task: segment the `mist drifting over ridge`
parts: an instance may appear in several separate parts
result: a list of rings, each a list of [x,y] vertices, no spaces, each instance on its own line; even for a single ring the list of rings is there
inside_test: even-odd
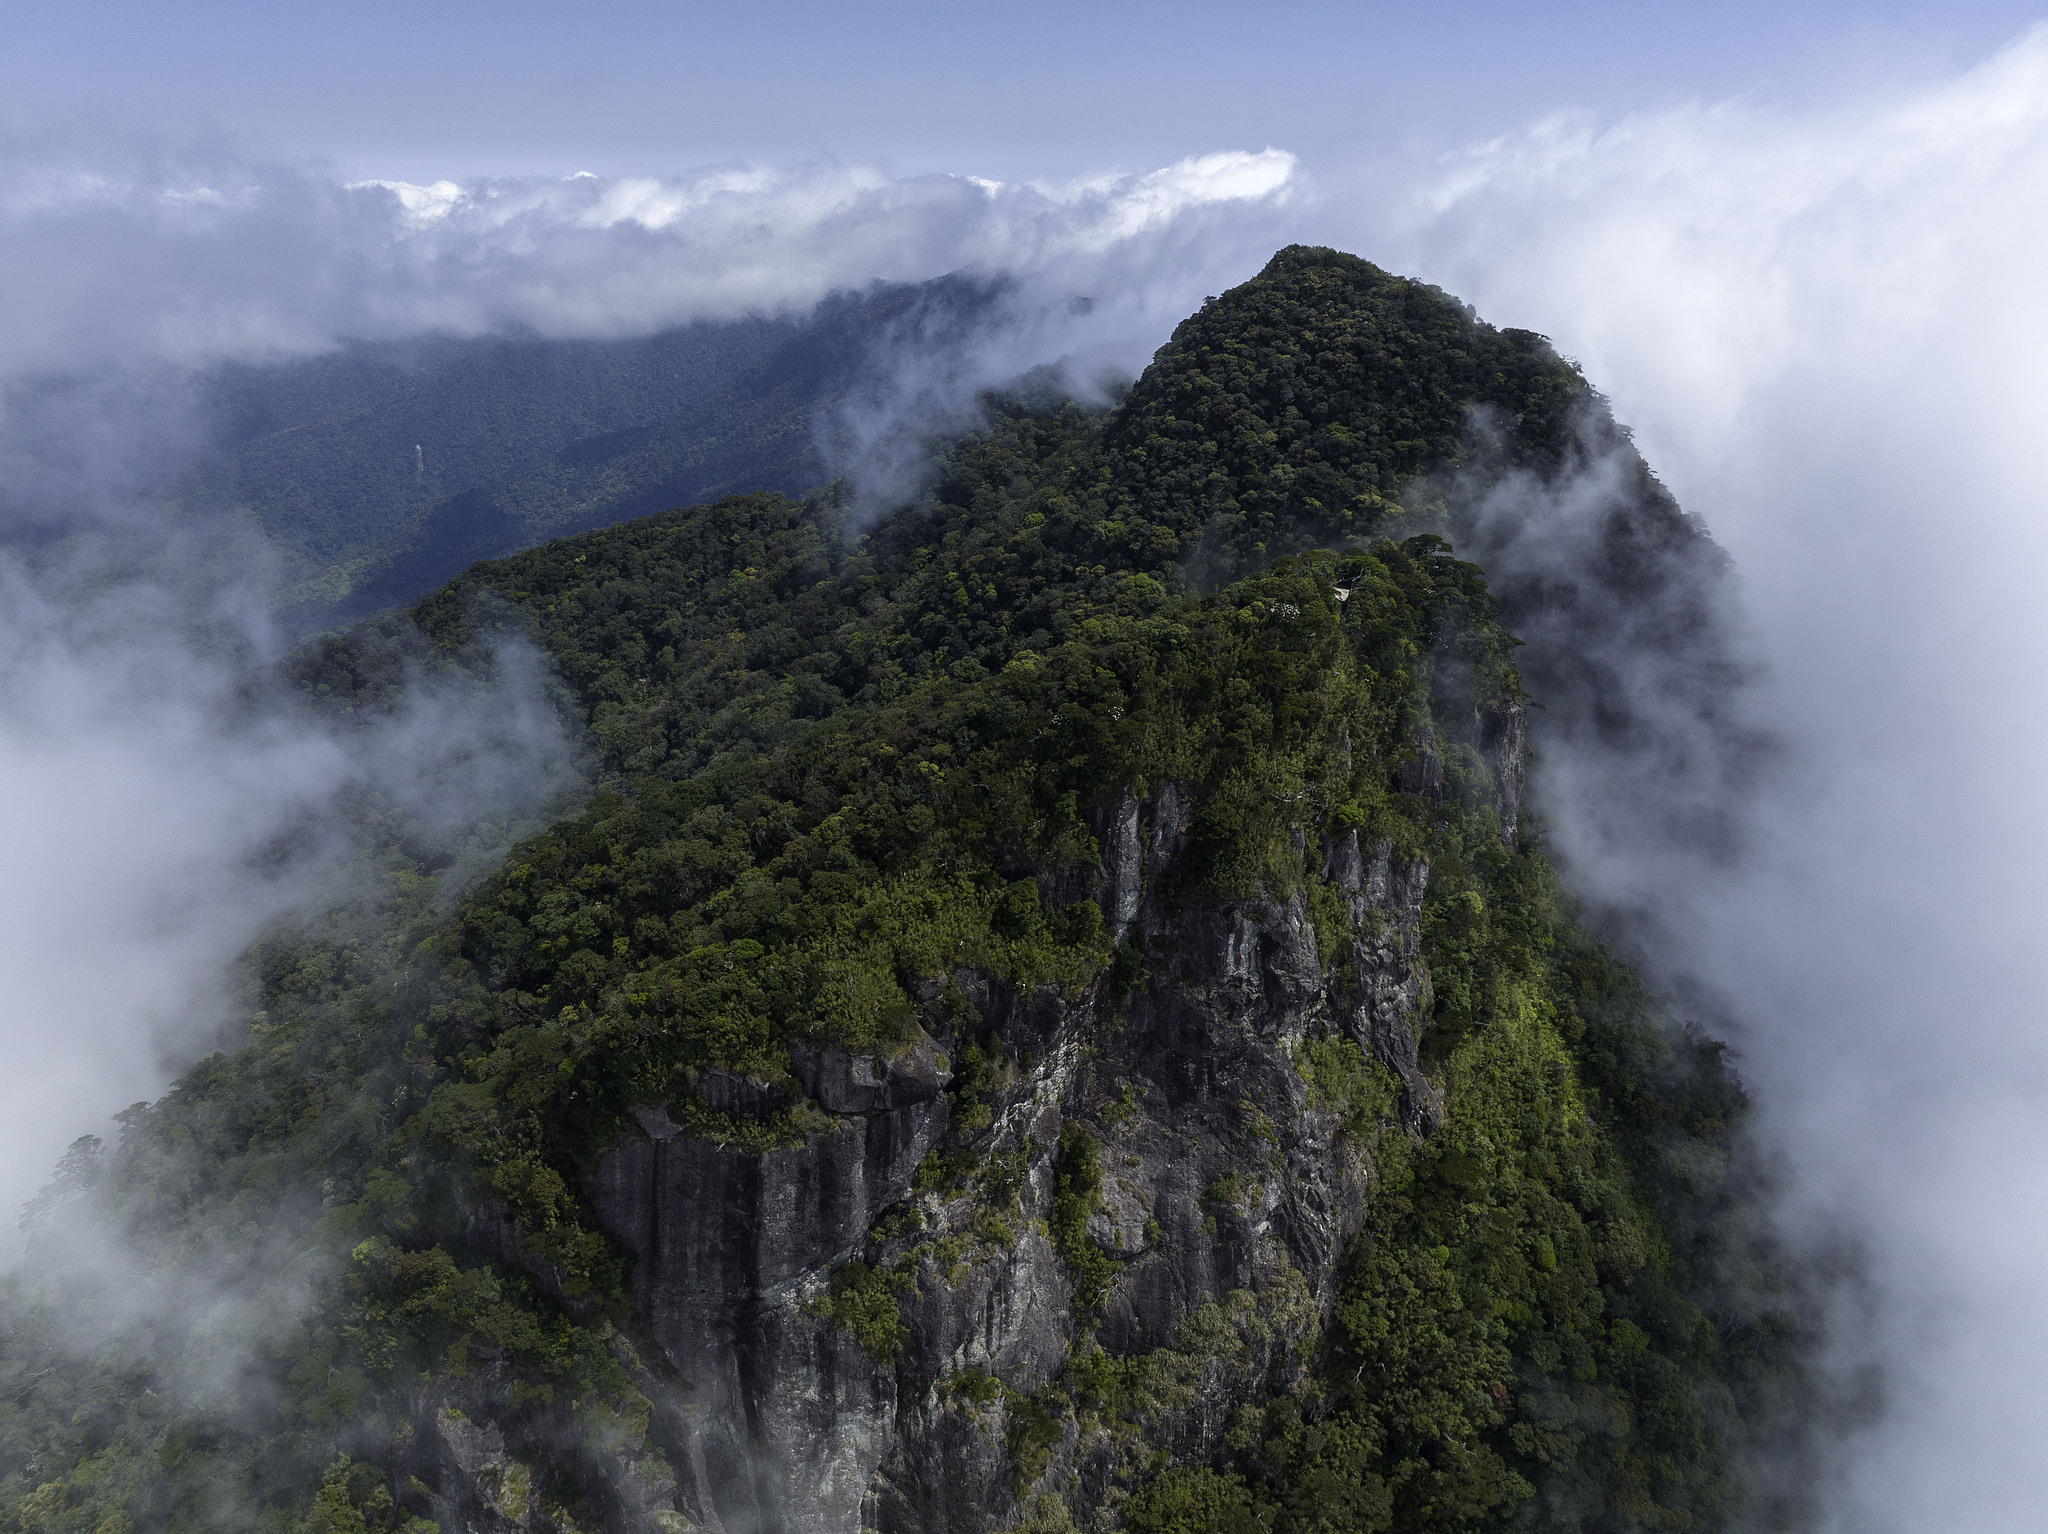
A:
[[[256,532],[222,507],[188,504],[166,525],[162,510],[182,468],[210,446],[200,374],[216,362],[286,361],[351,340],[463,335],[630,336],[694,320],[802,312],[832,292],[968,269],[1042,279],[1019,286],[1002,324],[956,356],[904,350],[862,409],[848,415],[844,452],[889,473],[900,452],[879,453],[903,421],[957,430],[971,415],[973,391],[1080,349],[1085,373],[1142,366],[1150,303],[1181,301],[1213,275],[1219,206],[1286,200],[1296,167],[1282,152],[1205,155],[1150,173],[1049,191],[958,177],[893,179],[867,167],[728,168],[659,180],[538,179],[463,187],[340,182],[308,169],[217,156],[106,166],[17,159],[0,169],[0,214],[12,279],[0,295],[0,838],[21,865],[48,871],[22,891],[0,957],[17,979],[3,1027],[9,1048],[39,1060],[10,1083],[0,1120],[0,1203],[18,1209],[76,1134],[104,1133],[112,1113],[151,1095],[238,1023],[231,961],[277,916],[314,911],[347,892],[345,804],[367,793],[415,818],[431,835],[501,837],[574,788],[577,752],[560,734],[544,665],[515,643],[487,659],[482,673],[438,681],[423,675],[404,708],[366,723],[247,703],[252,678],[276,661],[285,638],[271,616],[285,577]],[[1181,276],[1168,295],[1130,285],[1094,308],[1070,303],[1076,283],[1118,263]],[[911,356],[937,362],[929,377],[908,369]]]
[[[2047,294],[2035,262],[2048,206],[2048,39],[2039,32],[1945,86],[1792,116],[1725,104],[1612,123],[1561,117],[1372,186],[1276,152],[1202,156],[1158,172],[1050,192],[842,167],[720,171],[647,182],[578,178],[486,187],[342,184],[298,168],[185,165],[120,175],[17,167],[4,203],[8,237],[27,273],[1,326],[9,379],[303,352],[345,336],[484,331],[513,323],[560,335],[620,335],[696,317],[804,306],[832,288],[972,268],[1017,275],[1030,299],[958,388],[1079,353],[1138,363],[1176,318],[1289,240],[1326,240],[1445,286],[1494,322],[1544,330],[1610,395],[1656,469],[1733,554],[1761,678],[1752,708],[1784,752],[1775,771],[1739,803],[1741,858],[1615,832],[1553,797],[1551,834],[1596,895],[1649,906],[1680,946],[1651,964],[1721,991],[1765,1125],[1797,1172],[1787,1226],[1848,1222],[1874,1253],[1889,1390],[1887,1415],[1848,1458],[1832,1516],[1839,1529],[2030,1528],[2040,1499],[2027,1425],[2048,1338],[2031,1296],[2047,1225],[2028,1177],[2048,1160],[2041,1008],[2030,970],[2047,906],[2048,818],[2031,783],[2041,641],[2031,613],[2041,555]],[[123,705],[119,735],[92,738],[91,759],[172,763],[134,796],[207,842],[242,814],[238,774],[303,781],[315,770]],[[64,736],[45,720],[30,727],[7,788],[25,816],[63,812],[30,758]],[[117,686],[130,652],[92,643],[50,675],[69,700]],[[105,896],[90,882],[46,900],[52,922]],[[26,818],[8,833],[22,860],[40,862]],[[38,464],[99,462],[92,452],[51,453],[45,431]],[[101,412],[92,428],[122,438],[118,414]]]
[[[2033,423],[2047,394],[2048,287],[2031,256],[2048,221],[2048,35],[2037,29],[1971,73],[1925,92],[1786,118],[1733,104],[1606,126],[1562,118],[1463,156],[1429,198],[1412,246],[1421,267],[1492,315],[1542,328],[1583,361],[1659,472],[1732,554],[1762,671],[1753,702],[1785,755],[1744,808],[1745,859],[1721,870],[1648,843],[1618,858],[1565,817],[1553,830],[1579,875],[1661,909],[1679,947],[1665,962],[1719,986],[1743,1026],[1741,1068],[1798,1175],[1787,1220],[1796,1231],[1847,1218],[1869,1242],[1882,1322],[1874,1350],[1889,1374],[1884,1418],[1846,1462],[1832,1526],[1846,1529],[2027,1528],[2043,1488],[2025,1440],[2048,1335],[2025,1291],[2041,1263],[2043,1213],[2028,1170],[2048,1163],[2048,1118],[2041,1113],[2045,1018],[2033,974],[2047,908],[2048,822],[2031,787],[2042,641],[2031,613],[2043,555],[2044,445]]]

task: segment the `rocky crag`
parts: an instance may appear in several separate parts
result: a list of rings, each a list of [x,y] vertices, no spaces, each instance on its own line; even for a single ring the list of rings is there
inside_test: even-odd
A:
[[[890,1058],[828,1049],[798,1061],[809,1097],[840,1120],[792,1149],[752,1156],[686,1138],[661,1107],[640,1109],[641,1137],[603,1155],[592,1198],[599,1221],[633,1260],[633,1300],[665,1358],[687,1384],[656,1403],[687,1467],[677,1497],[694,1524],[713,1529],[943,1531],[1003,1527],[1043,1481],[1101,1500],[1134,1447],[1103,1431],[1062,1430],[1025,1482],[1011,1440],[1079,1346],[1162,1363],[1172,1381],[1145,1442],[1200,1461],[1216,1454],[1236,1413],[1305,1378],[1337,1291],[1337,1262],[1361,1221],[1374,1169],[1297,1060],[1310,1039],[1350,1038],[1399,1083],[1398,1117],[1411,1134],[1426,1135],[1442,1111],[1416,1052],[1430,1001],[1419,926],[1428,865],[1347,832],[1324,849],[1323,869],[1343,898],[1349,974],[1325,966],[1303,897],[1170,910],[1167,900],[1191,807],[1173,783],[1141,799],[1127,792],[1100,815],[1103,858],[1089,890],[1119,939],[1171,957],[1119,1002],[1105,974],[1069,998],[1050,986],[1022,996],[967,969],[925,984],[927,1005],[952,992],[951,1022]],[[833,1313],[832,1277],[856,1261],[902,1285],[901,1334],[868,1349]],[[1113,1268],[1105,1281],[1073,1273],[1051,1235],[1065,1146],[1085,1145],[1094,1197],[1081,1231]],[[999,1081],[950,1123],[951,1060],[968,1050],[1003,1061]],[[918,1173],[932,1155],[1006,1171],[961,1185]],[[1521,737],[1505,732],[1508,757],[1493,764],[1511,824]],[[726,1101],[758,1087],[699,1080]]]

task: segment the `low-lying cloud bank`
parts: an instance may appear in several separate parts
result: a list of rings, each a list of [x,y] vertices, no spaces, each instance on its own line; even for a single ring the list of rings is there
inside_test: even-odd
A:
[[[1134,367],[1185,313],[1292,239],[1339,244],[1450,289],[1495,322],[1541,329],[1583,362],[1673,489],[1735,555],[1756,683],[1742,718],[1780,743],[1767,771],[1735,773],[1724,723],[1670,715],[1697,771],[1627,781],[1559,741],[1549,767],[1552,830],[1585,889],[1649,911],[1670,941],[1654,958],[1670,981],[1705,980],[1721,993],[1768,1131],[1797,1173],[1786,1228],[1860,1230],[1872,1257],[1878,1321],[1863,1338],[1890,1378],[1886,1414],[1842,1447],[1829,1515],[1840,1531],[2031,1530],[2048,1489],[2030,1431],[2048,1340],[2036,1275],[2048,1264],[2048,1024],[2034,971],[2048,905],[2048,800],[2033,783],[2048,737],[2035,697],[2048,662],[2035,589],[2048,558],[2048,267],[2048,32],[1939,87],[1789,115],[1733,102],[1614,122],[1568,116],[1367,185],[1276,151],[1205,155],[1150,174],[1051,188],[833,166],[721,169],[673,178],[344,186],[311,170],[220,160],[85,170],[22,162],[0,171],[0,229],[18,277],[0,299],[0,450],[85,502],[134,508],[144,425],[174,452],[180,427],[157,380],[211,360],[298,354],[341,338],[530,327],[547,335],[616,335],[753,310],[797,311],[832,289],[967,269],[1018,281],[1010,323],[972,364],[905,382],[903,409],[936,412],[975,383],[1064,356]],[[44,888],[21,891],[18,951],[0,955],[23,980],[0,1043],[47,1077],[45,1124],[150,1091],[132,1048],[170,998],[203,986],[246,927],[192,945],[165,936],[187,905],[245,909],[208,879],[349,769],[318,735],[223,736],[204,656],[163,686],[147,645],[71,637],[71,616],[19,594],[15,699],[0,722],[0,833]],[[1496,550],[1527,573],[1557,559],[1599,492],[1532,490],[1562,534]],[[1613,640],[1616,684],[1656,708],[1624,627]],[[1729,817],[1733,838],[1694,835],[1702,814]],[[125,1022],[64,1035],[78,1015]]]
[[[551,336],[618,336],[737,314],[803,310],[836,289],[926,279],[957,270],[1047,277],[1084,296],[1097,281],[1143,270],[1143,298],[1173,304],[1190,284],[1237,269],[1246,210],[1284,207],[1299,186],[1295,157],[1272,149],[1199,154],[1153,172],[1050,187],[950,176],[893,177],[870,165],[727,166],[669,178],[577,177],[418,185],[383,180],[344,184],[302,167],[219,158],[111,166],[0,161],[0,236],[10,251],[10,281],[0,293],[0,377],[157,361],[194,365],[227,357],[258,359],[322,349],[338,338],[477,333],[518,326]]]

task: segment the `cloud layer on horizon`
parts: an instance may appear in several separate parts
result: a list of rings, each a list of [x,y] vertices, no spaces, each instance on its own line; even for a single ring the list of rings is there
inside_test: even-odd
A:
[[[45,159],[0,161],[0,236],[9,246],[11,280],[0,294],[0,378],[154,362],[193,367],[224,358],[259,360],[323,349],[338,340],[526,328],[546,336],[624,336],[700,319],[801,311],[835,290],[926,279],[957,270],[1042,278],[1085,296],[1093,283],[1143,270],[1143,293],[1176,301],[1191,285],[1225,272],[1248,210],[1283,208],[1300,190],[1295,157],[1272,149],[1201,154],[1145,174],[1104,177],[1053,187],[942,175],[897,178],[876,167],[826,162],[788,167],[724,166],[672,177],[507,179],[475,183],[338,182],[310,168],[208,156],[108,167]]]

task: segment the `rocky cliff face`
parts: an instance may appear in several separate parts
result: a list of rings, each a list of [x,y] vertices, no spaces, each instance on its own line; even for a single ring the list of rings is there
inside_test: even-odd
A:
[[[1428,867],[1350,833],[1322,849],[1321,872],[1341,897],[1343,932],[1318,934],[1306,898],[1177,905],[1170,894],[1193,808],[1171,782],[1098,815],[1102,859],[1091,890],[1128,955],[1124,967],[1070,996],[1048,986],[1021,996],[965,969],[926,989],[923,1029],[892,1059],[825,1050],[797,1056],[801,1088],[832,1120],[797,1145],[756,1155],[684,1136],[662,1106],[640,1111],[642,1134],[603,1156],[591,1195],[607,1232],[631,1258],[633,1300],[656,1347],[654,1433],[675,1473],[674,1505],[692,1525],[731,1534],[941,1534],[1004,1527],[1047,1497],[1089,1508],[1115,1501],[1127,1455],[1149,1453],[1062,1397],[1050,1408],[1037,1395],[1078,1358],[1116,1359],[1141,1382],[1149,1445],[1197,1457],[1214,1451],[1240,1419],[1301,1382],[1374,1173],[1370,1158],[1304,1064],[1312,1042],[1349,1038],[1378,1069],[1402,1131],[1428,1134],[1441,1108],[1416,1054],[1430,999],[1418,932]],[[776,1089],[708,1072],[694,1090],[725,1111],[781,1107]],[[1510,824],[1521,775],[1521,733],[1504,729],[1492,764]]]

